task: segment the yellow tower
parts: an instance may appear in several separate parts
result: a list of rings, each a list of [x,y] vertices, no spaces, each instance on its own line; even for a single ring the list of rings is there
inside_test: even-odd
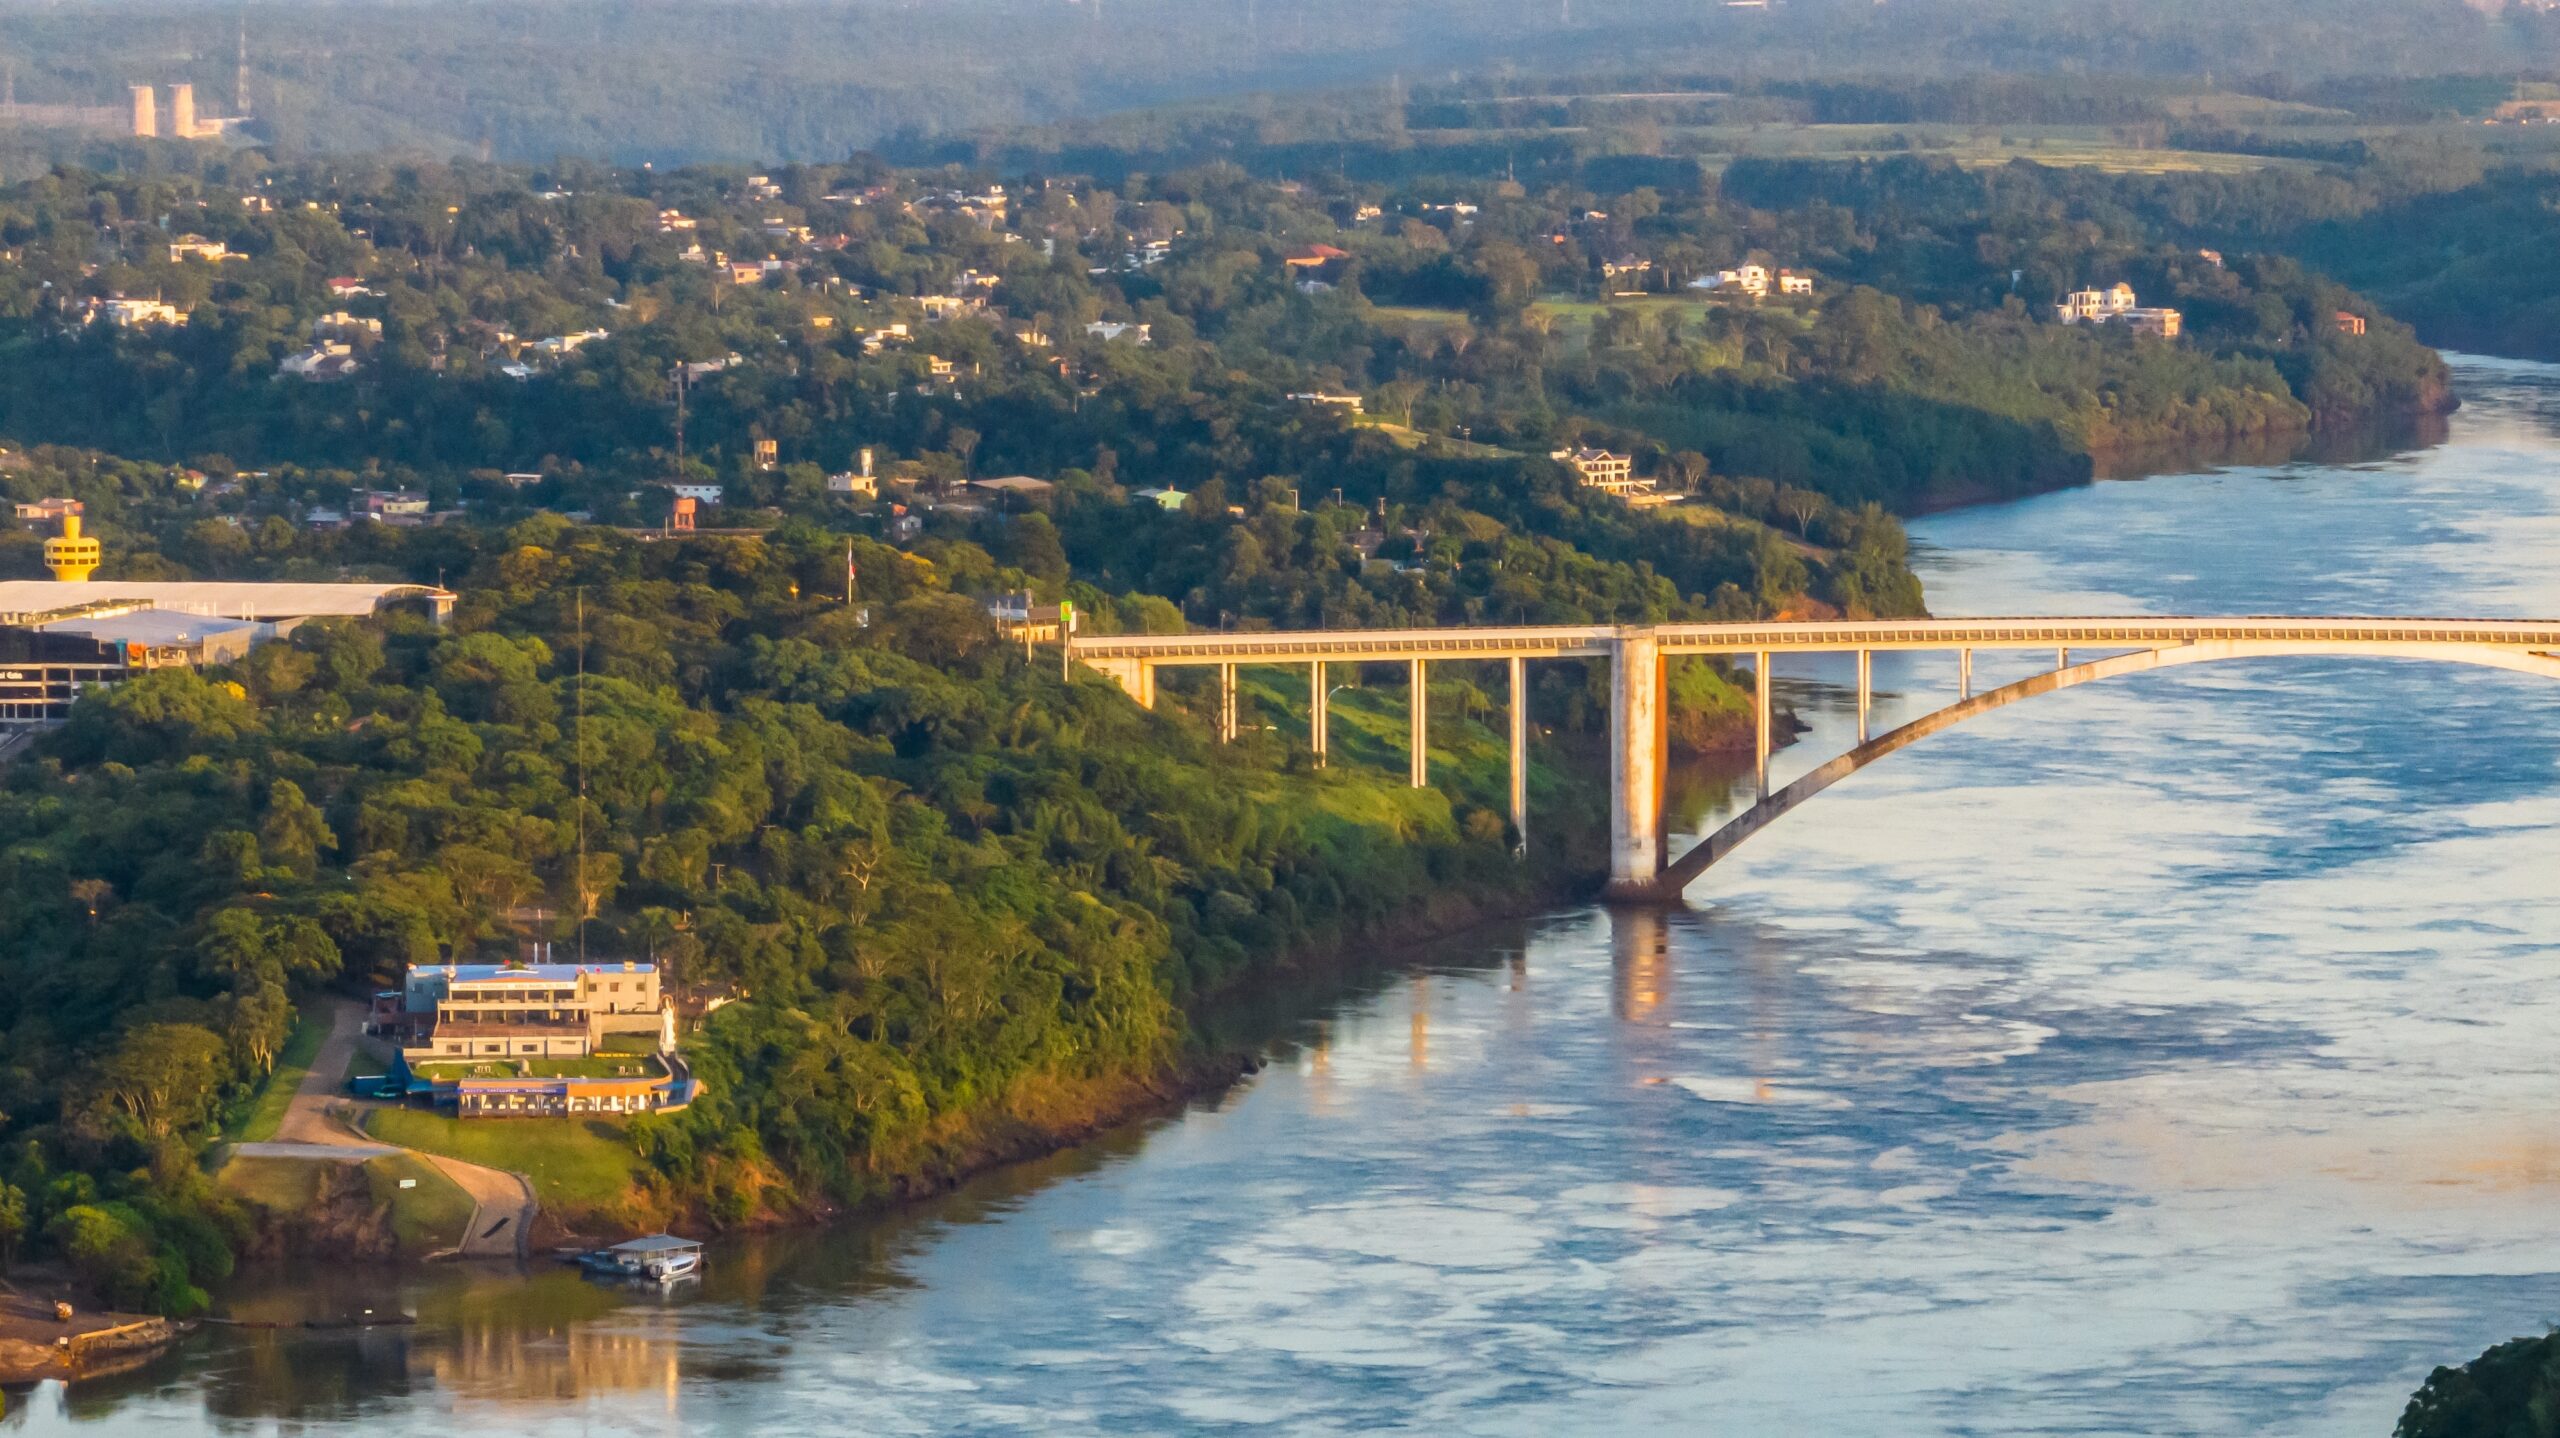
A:
[[[60,536],[44,541],[43,556],[46,566],[58,582],[80,582],[90,579],[102,559],[101,544],[96,538],[83,536],[81,516],[67,513],[62,519]]]

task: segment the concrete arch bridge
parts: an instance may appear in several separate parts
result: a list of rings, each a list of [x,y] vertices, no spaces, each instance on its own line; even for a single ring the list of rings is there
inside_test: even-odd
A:
[[[1236,733],[1236,671],[1243,666],[1305,666],[1310,679],[1310,744],[1320,763],[1327,752],[1327,665],[1396,662],[1410,665],[1410,782],[1427,784],[1425,667],[1434,661],[1506,662],[1509,673],[1510,799],[1514,830],[1526,836],[1527,664],[1547,659],[1605,660],[1612,671],[1610,897],[1632,901],[1674,901],[1691,881],[1758,831],[1840,780],[1891,753],[1991,710],[2098,679],[2185,664],[2260,657],[2325,656],[2463,663],[2560,678],[2560,621],[2341,616],[2337,617],[2061,617],[1276,632],[1070,638],[1070,656],[1114,678],[1137,702],[1152,708],[1159,668],[1215,667],[1220,675],[1219,734],[1232,741]],[[1663,670],[1670,656],[1717,655],[1749,662],[1755,674],[1756,749],[1761,800],[1675,860],[1666,854],[1661,805],[1668,752]],[[1772,712],[1769,663],[1776,654],[1853,654],[1856,658],[1859,743],[1774,792],[1768,783]],[[1884,651],[1952,651],[1958,656],[1959,690],[1953,702],[1883,733],[1870,733],[1872,659]],[[2050,652],[2054,667],[2000,688],[1974,693],[1971,664],[1976,651]]]

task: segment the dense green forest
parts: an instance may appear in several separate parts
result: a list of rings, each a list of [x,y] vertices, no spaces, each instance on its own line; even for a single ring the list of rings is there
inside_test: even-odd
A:
[[[2544,1438],[2560,1430],[2560,1335],[2519,1338],[2492,1347],[2467,1365],[2437,1368],[2411,1400],[2395,1428],[2395,1438]]]

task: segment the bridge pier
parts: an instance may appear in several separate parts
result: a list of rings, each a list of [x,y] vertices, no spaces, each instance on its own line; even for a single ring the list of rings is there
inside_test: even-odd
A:
[[[1517,852],[1526,853],[1528,813],[1526,761],[1528,742],[1528,701],[1525,660],[1515,655],[1508,659],[1509,697],[1509,799]]]
[[[1427,694],[1426,661],[1418,658],[1410,661],[1409,698],[1409,725],[1410,787],[1422,788],[1427,786],[1428,761],[1427,750]]]
[[[1219,738],[1222,743],[1232,743],[1238,736],[1237,679],[1237,665],[1223,662],[1219,665],[1220,683],[1220,709],[1218,723]]]
[[[1663,780],[1660,764],[1663,724],[1660,644],[1651,631],[1621,630],[1611,642],[1610,776],[1612,797],[1609,896],[1621,898],[1651,898],[1662,867],[1661,813]]]
[[[1311,698],[1310,741],[1314,765],[1320,769],[1326,765],[1329,734],[1329,700],[1326,665],[1323,661],[1314,661],[1310,667],[1310,692]]]
[[[1079,661],[1114,681],[1141,707],[1152,710],[1155,706],[1154,663],[1139,659],[1117,658],[1096,659],[1078,656]]]
[[[1857,677],[1857,742],[1862,746],[1870,739],[1870,717],[1872,690],[1872,650],[1860,649],[1856,655]]]
[[[1769,651],[1763,649],[1754,653],[1756,783],[1760,794],[1766,795],[1769,788],[1769,762],[1772,749],[1772,695]]]

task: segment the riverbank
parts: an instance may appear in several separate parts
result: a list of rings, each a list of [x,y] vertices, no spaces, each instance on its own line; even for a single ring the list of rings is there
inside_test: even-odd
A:
[[[49,1380],[74,1382],[126,1372],[150,1360],[187,1331],[184,1326],[158,1316],[97,1310],[86,1306],[74,1286],[51,1284],[52,1297],[13,1291],[0,1293],[0,1385],[17,1385]]]

